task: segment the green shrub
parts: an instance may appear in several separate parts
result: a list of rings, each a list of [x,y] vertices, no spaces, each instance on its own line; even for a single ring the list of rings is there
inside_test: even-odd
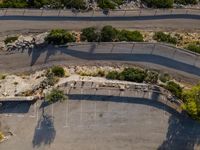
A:
[[[111,26],[104,26],[101,31],[101,41],[106,42],[111,42],[117,40],[118,31],[114,28]]]
[[[136,82],[140,83],[143,82],[146,76],[146,72],[143,70],[136,68],[125,68],[119,75],[119,80],[123,80]]]
[[[193,44],[189,44],[186,48],[187,49],[194,52],[199,53],[200,53],[200,45],[192,43]]]
[[[87,8],[86,5],[85,0],[64,0],[62,1],[65,7],[69,8],[82,9],[86,9]]]
[[[181,99],[182,97],[182,89],[179,84],[176,83],[172,81],[169,81],[165,87],[165,88],[171,92],[175,97],[176,95],[176,97]]]
[[[184,101],[183,107],[192,118],[200,120],[200,100],[199,102],[200,98],[200,84],[197,84],[199,85],[193,87],[192,89],[184,91],[183,94],[183,103]]]
[[[98,0],[97,2],[99,7],[103,9],[115,9],[117,5],[117,4],[110,0]]]
[[[153,39],[159,42],[164,42],[173,44],[177,44],[177,39],[176,38],[171,36],[170,34],[166,34],[162,32],[156,32],[153,37]]]
[[[158,73],[154,71],[147,71],[147,74],[145,78],[145,82],[153,84],[156,84],[158,80]]]
[[[62,101],[66,99],[67,99],[67,98],[64,93],[63,91],[57,89],[53,89],[48,95],[47,94],[45,98],[49,103],[53,103],[58,101]]]
[[[0,4],[0,8],[24,8],[28,7],[28,4],[26,0],[5,0],[1,3]]]
[[[17,39],[18,41],[18,36],[13,36],[11,37],[7,37],[4,41],[5,44],[12,43],[16,41]]]
[[[65,75],[65,71],[63,67],[57,66],[55,66],[51,68],[51,71],[55,76],[60,77],[64,77]]]
[[[165,73],[164,74],[160,74],[159,79],[161,82],[165,83],[171,79],[171,76],[169,74]]]
[[[173,6],[174,0],[142,0],[142,2],[146,4],[148,7],[155,8],[172,8]]]
[[[65,30],[61,29],[54,29],[56,30],[52,30],[46,38],[45,40],[50,44],[57,45],[65,44],[69,42],[75,42],[76,40],[76,38],[70,33]]]
[[[99,34],[97,33],[95,28],[94,27],[90,27],[88,28],[84,28],[82,31],[81,36],[81,40],[85,41],[86,40],[89,42],[97,42],[99,39]]]
[[[175,0],[174,2],[178,4],[186,5],[190,4],[194,4],[193,5],[198,3],[198,0]]]
[[[117,80],[119,77],[119,73],[116,71],[112,71],[108,72],[108,74],[106,76],[107,79]]]
[[[143,35],[138,31],[134,31],[122,30],[121,32],[120,30],[118,37],[120,42],[121,41],[129,41],[142,42],[143,40]]]

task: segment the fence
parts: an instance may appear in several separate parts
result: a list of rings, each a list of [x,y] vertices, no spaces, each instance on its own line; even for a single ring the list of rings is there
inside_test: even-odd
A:
[[[127,16],[125,17],[138,16],[151,16],[170,15],[199,15],[200,13],[200,9],[155,9],[142,9],[122,10],[111,10],[108,12],[103,11],[103,10],[83,11],[76,11],[60,9],[56,10],[57,9],[20,9],[2,8],[4,9],[0,9],[0,16],[52,16],[57,17],[55,16],[66,17],[111,17],[122,17]]]

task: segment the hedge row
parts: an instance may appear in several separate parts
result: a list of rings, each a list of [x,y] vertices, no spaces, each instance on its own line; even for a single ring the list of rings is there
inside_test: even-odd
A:
[[[141,33],[138,31],[119,30],[111,26],[104,26],[99,33],[99,31],[98,31],[93,27],[86,28],[82,30],[81,39],[84,41],[92,42],[96,42],[100,41],[105,42],[124,41],[130,41],[141,42],[143,41],[143,37]]]
[[[149,83],[153,83],[153,84],[157,83],[158,77],[158,73],[156,72],[148,71],[137,68],[126,68],[121,72],[113,71],[109,72],[106,76],[107,79],[122,80],[135,82],[142,83],[142,82]]]
[[[4,2],[0,3],[0,7],[9,8],[40,8],[46,6],[53,8],[62,8],[66,7],[67,8],[86,9],[87,7],[85,1],[86,0],[4,0],[2,1]],[[191,4],[196,4],[200,1],[198,0],[142,0],[142,3],[146,4],[148,7],[157,8],[172,8],[174,3],[186,5]],[[122,0],[97,0],[97,3],[100,8],[105,9],[114,9],[120,5],[124,4],[126,2]]]

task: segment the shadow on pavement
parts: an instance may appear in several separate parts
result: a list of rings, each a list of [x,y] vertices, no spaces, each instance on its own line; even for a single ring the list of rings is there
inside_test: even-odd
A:
[[[184,63],[177,60],[172,59],[157,55],[149,54],[139,54],[119,53],[109,53],[111,49],[108,49],[108,53],[94,53],[96,47],[93,45],[91,45],[91,48],[86,51],[79,51],[74,49],[68,48],[58,48],[51,46],[39,49],[30,49],[28,53],[31,58],[31,62],[30,65],[33,66],[37,61],[41,54],[46,53],[46,57],[44,59],[44,63],[46,63],[49,61],[63,61],[68,60],[67,56],[70,56],[78,58],[93,61],[91,60],[113,61],[117,61],[138,62],[142,62],[151,63],[171,68],[188,73],[198,76],[200,76],[200,68],[196,67],[196,66]],[[51,60],[48,59],[51,57]],[[60,53],[60,55],[56,54]]]
[[[188,118],[179,118],[173,115],[172,114],[168,121],[169,126],[168,127],[168,131],[166,136],[166,140],[159,146],[158,150],[197,150],[199,149],[194,147],[196,146],[200,146],[200,123],[195,121]]]
[[[0,114],[9,113],[28,113],[31,105],[35,103],[34,102],[30,102],[26,101],[27,102],[23,101],[25,102],[13,101],[7,101],[5,102],[1,102],[2,104],[2,106],[0,106]]]
[[[167,136],[166,134],[166,139],[158,148],[158,150],[194,150],[196,145],[200,146],[200,123],[191,119],[183,113],[179,113],[175,110],[167,105],[158,101],[159,97],[159,95],[157,94],[153,94],[151,100],[150,99],[140,98],[129,97],[113,96],[91,95],[87,95],[89,94],[84,95],[74,94],[70,94],[68,95],[70,100],[80,100],[85,99],[83,100],[100,101],[107,101],[123,103],[131,103],[152,106],[167,112],[171,115],[168,121],[169,126],[168,127]]]
[[[126,21],[143,20],[156,20],[173,19],[200,19],[200,15],[190,14],[166,14],[166,15],[148,16],[108,16],[110,17],[104,16],[80,16],[82,17],[76,16],[55,16],[24,16],[16,15],[4,16],[0,16],[0,20],[15,20],[32,21]]]
[[[42,145],[50,145],[54,140],[56,135],[56,131],[54,127],[53,117],[49,115],[44,113],[44,110],[43,113],[37,124],[32,142],[33,147],[40,147]]]

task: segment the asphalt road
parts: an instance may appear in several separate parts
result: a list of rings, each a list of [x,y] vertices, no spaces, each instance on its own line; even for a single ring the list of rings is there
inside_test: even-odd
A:
[[[168,72],[181,75],[193,79],[200,79],[200,57],[186,52],[181,50],[175,49],[172,47],[159,44],[155,46],[152,44],[145,43],[147,44],[138,43],[134,45],[133,43],[117,43],[114,47],[112,43],[104,43],[98,44],[91,43],[87,44],[59,48],[49,46],[42,49],[34,49],[27,51],[6,55],[0,55],[0,72],[12,72],[29,71],[47,67],[53,65],[57,64],[74,65],[105,65],[124,64],[141,65],[144,67]]]
[[[163,99],[158,95],[149,95],[142,92],[125,91],[126,95],[120,96],[120,90],[112,91],[112,96],[105,96],[103,95],[109,91],[107,90],[98,91],[81,89],[77,89],[71,90],[68,101],[61,103],[55,103],[51,105],[45,105],[45,102],[39,101],[34,104],[26,103],[16,103],[14,102],[4,103],[0,110],[1,124],[7,126],[14,135],[8,140],[0,144],[0,149],[5,150],[33,150],[31,149],[46,150],[64,149],[73,150],[103,150],[107,149],[114,150],[131,150],[135,149],[144,150],[179,150],[199,150],[200,128],[199,123],[184,117],[180,114],[159,102],[156,100]],[[136,98],[141,95],[144,98]]]
[[[125,14],[125,11],[115,11],[111,12],[108,16],[99,11],[92,14],[94,12],[79,13],[76,15],[70,11],[65,10],[59,13],[59,10],[45,10],[43,13],[42,10],[24,10],[17,10],[9,10],[8,11],[4,10],[0,11],[0,32],[15,32],[13,31],[23,32],[23,30],[49,30],[53,28],[63,28],[68,29],[79,30],[85,27],[91,26],[95,26],[99,28],[106,25],[112,25],[118,28],[140,29],[147,30],[176,30],[193,31],[200,32],[200,10],[184,10],[180,9],[172,10],[143,10],[140,12],[139,10],[135,11],[127,11]]]

